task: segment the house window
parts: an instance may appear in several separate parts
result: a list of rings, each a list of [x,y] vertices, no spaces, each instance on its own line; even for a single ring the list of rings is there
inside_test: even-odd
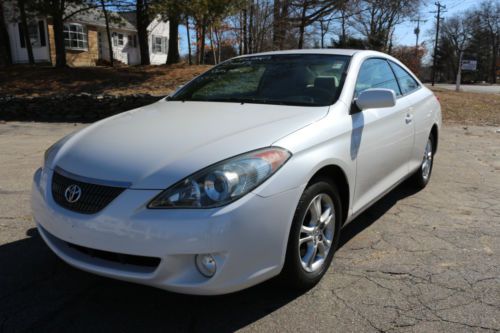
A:
[[[123,46],[124,44],[124,35],[120,33],[113,32],[112,34],[113,46]]]
[[[153,53],[166,53],[167,38],[159,36],[154,36],[153,34],[152,39],[152,47]]]
[[[45,31],[45,25],[44,21],[37,21],[39,22],[28,23],[28,35],[30,42],[33,47],[41,47],[46,46]],[[20,41],[21,48],[26,48],[26,43],[24,31],[20,22],[18,25]]]
[[[128,46],[134,48],[138,47],[137,46],[137,36],[135,35],[128,35]]]
[[[82,50],[88,50],[87,37],[87,33],[85,27],[80,24],[74,23],[64,24],[64,35],[65,47],[69,49]]]
[[[40,46],[40,40],[39,36],[38,25],[36,24],[29,24],[28,27],[28,32],[29,38],[31,42],[31,45],[36,47]]]

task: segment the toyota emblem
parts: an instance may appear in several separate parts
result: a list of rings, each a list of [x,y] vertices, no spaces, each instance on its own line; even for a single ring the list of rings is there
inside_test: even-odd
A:
[[[77,185],[75,184],[71,184],[73,185],[68,186],[65,191],[64,194],[65,198],[68,203],[74,203],[78,201],[80,199],[82,192],[81,188]]]

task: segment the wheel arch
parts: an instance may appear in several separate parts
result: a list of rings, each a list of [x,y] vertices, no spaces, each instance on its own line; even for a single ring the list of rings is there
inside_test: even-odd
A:
[[[307,185],[308,186],[313,183],[320,178],[326,178],[330,180],[337,186],[339,191],[340,199],[342,206],[342,224],[344,224],[347,219],[350,205],[350,188],[349,184],[348,179],[343,169],[337,165],[331,164],[322,167],[316,171],[309,181]]]

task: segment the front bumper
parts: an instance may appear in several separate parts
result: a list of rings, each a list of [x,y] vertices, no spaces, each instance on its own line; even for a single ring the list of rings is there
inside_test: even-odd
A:
[[[253,193],[249,194],[225,207],[210,209],[186,209],[152,210],[146,208],[146,204],[161,191],[155,190],[126,190],[99,213],[91,215],[84,215],[67,210],[55,203],[50,192],[52,172],[40,169],[35,173],[32,192],[32,205],[33,215],[41,235],[50,248],[62,259],[71,265],[86,271],[109,277],[152,286],[181,293],[210,295],[228,293],[243,289],[279,274],[283,266],[290,227],[294,212],[304,186],[264,198]],[[154,267],[143,267],[139,265],[102,259],[77,250],[73,245],[125,255],[159,258],[159,264]],[[213,254],[217,262],[217,272],[211,279],[200,274],[195,266],[195,254]]]

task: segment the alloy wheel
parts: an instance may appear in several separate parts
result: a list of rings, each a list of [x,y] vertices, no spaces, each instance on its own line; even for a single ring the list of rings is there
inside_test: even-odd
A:
[[[427,142],[425,149],[424,154],[423,160],[421,168],[422,168],[422,176],[424,181],[427,181],[430,175],[432,164],[433,153],[432,148],[432,142],[430,138]]]
[[[324,193],[320,193],[312,199],[308,207],[305,215],[302,221],[299,239],[299,255],[301,264],[304,270],[311,273],[321,270],[327,256],[332,246],[335,228],[335,214],[333,201],[331,197]]]

